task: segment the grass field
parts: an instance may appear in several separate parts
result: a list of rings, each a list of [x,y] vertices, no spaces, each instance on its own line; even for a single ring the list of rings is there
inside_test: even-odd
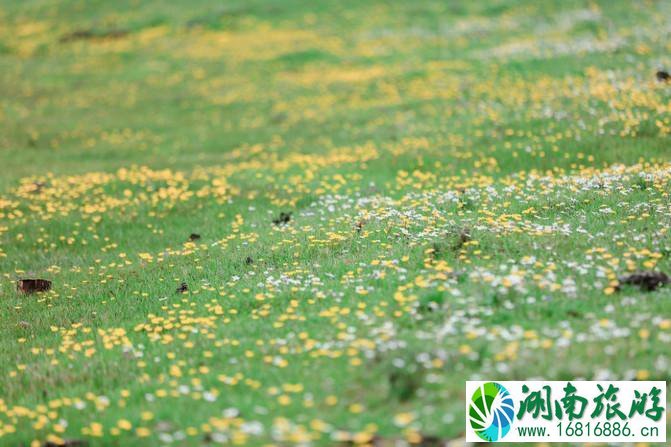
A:
[[[671,83],[657,80],[656,71],[671,67],[671,2],[661,1],[313,1],[283,0],[169,1],[0,0],[0,445],[38,445],[78,440],[113,446],[240,444],[252,445],[425,443],[435,438],[459,446],[464,435],[465,379],[572,379],[671,380],[671,294],[666,287],[650,292],[618,284],[618,277],[637,270],[671,271],[671,150]],[[50,292],[24,295],[15,288],[19,278],[45,278],[54,282]]]

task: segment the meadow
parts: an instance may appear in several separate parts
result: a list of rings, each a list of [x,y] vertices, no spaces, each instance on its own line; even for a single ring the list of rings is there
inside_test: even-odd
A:
[[[606,0],[386,1],[216,0],[169,1],[0,0],[0,445],[183,446],[218,445],[463,445],[466,379],[671,380],[671,295],[668,286],[648,291],[617,279],[636,271],[671,271],[671,151],[671,83],[657,73],[671,68],[671,2]],[[50,291],[26,294],[17,290],[17,279],[42,278],[53,281]]]

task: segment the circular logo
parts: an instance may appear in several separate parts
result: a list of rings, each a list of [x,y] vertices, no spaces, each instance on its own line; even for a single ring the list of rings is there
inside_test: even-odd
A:
[[[486,382],[476,389],[470,401],[468,415],[471,427],[480,438],[488,442],[492,442],[500,440],[510,431],[514,418],[514,402],[507,389],[495,382]]]

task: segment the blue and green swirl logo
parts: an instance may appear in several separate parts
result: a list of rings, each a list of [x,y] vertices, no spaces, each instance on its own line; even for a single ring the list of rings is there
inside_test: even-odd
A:
[[[510,431],[514,417],[514,402],[507,389],[495,382],[486,382],[476,389],[470,401],[468,412],[469,414],[470,425],[478,436],[485,441],[492,442],[500,440]]]

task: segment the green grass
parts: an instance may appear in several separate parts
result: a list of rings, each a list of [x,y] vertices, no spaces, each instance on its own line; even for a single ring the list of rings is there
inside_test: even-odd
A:
[[[636,270],[671,270],[668,232],[671,222],[669,145],[671,85],[655,81],[655,71],[670,65],[667,2],[572,1],[380,2],[229,1],[164,2],[0,1],[0,311],[0,445],[25,445],[50,439],[87,439],[91,445],[285,444],[408,439],[435,436],[450,442],[464,438],[464,381],[471,379],[669,379],[670,299],[668,288],[648,293],[629,287],[614,291],[618,276]],[[53,291],[35,295],[18,294],[14,281],[27,276],[53,280]],[[286,226],[271,223],[282,211],[294,213]],[[188,283],[188,293],[175,293],[182,281]]]

